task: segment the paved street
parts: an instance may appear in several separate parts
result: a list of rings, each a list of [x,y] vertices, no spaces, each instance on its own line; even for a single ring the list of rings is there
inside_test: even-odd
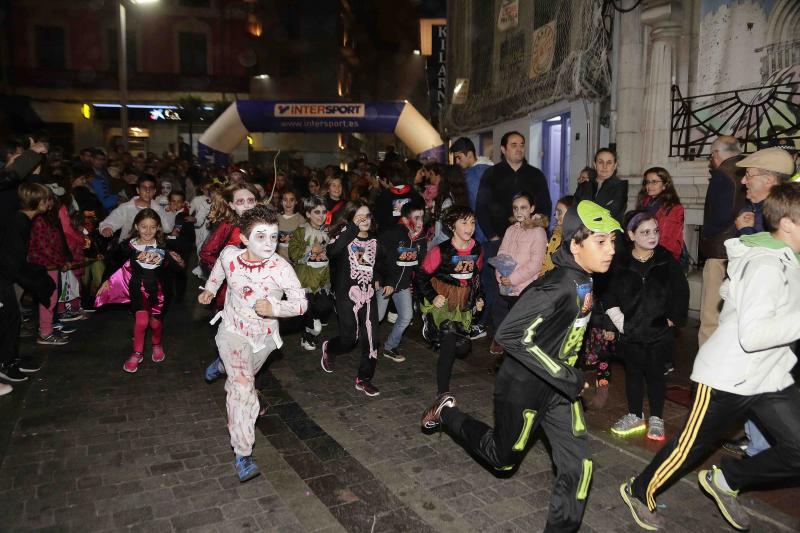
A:
[[[400,531],[540,531],[544,524],[553,474],[543,443],[538,441],[514,475],[499,478],[476,462],[446,434],[424,435],[419,428],[419,414],[434,396],[435,355],[418,342],[417,323],[403,342],[408,361],[399,365],[381,357],[375,381],[382,391],[378,398],[368,398],[353,388],[357,354],[340,357],[335,375],[324,374],[319,367],[319,354],[299,351],[297,335],[286,335],[283,357],[272,362],[271,375],[261,380],[270,407],[267,416],[259,420],[255,455],[264,475],[241,485],[235,475],[226,427],[223,382],[207,385],[202,378],[203,368],[215,355],[208,309],[178,304],[167,318],[165,333],[166,362],[156,365],[147,358],[136,375],[122,373],[122,363],[130,348],[132,322],[126,309],[102,312],[82,323],[69,346],[43,349],[23,340],[24,351],[42,355],[46,366],[33,380],[0,400],[0,453],[4,454],[0,474],[0,528],[4,531],[325,531],[377,532]],[[582,532],[635,531],[616,489],[626,477],[640,470],[651,453],[634,445],[619,445],[597,426],[592,432],[594,476]],[[710,500],[701,494],[691,474],[660,497],[672,531],[731,531]],[[493,380],[482,340],[471,358],[456,363],[452,389],[464,409],[490,421]],[[744,497],[753,514],[752,532],[798,531],[799,521],[748,495]]]

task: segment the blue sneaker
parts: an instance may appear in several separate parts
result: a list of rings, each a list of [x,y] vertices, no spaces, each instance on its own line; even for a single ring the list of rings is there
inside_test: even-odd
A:
[[[52,324],[52,329],[60,332],[65,335],[68,335],[76,332],[77,329],[62,322],[58,321],[54,321]]]
[[[205,373],[205,380],[208,382],[213,382],[221,376],[225,374],[223,369],[224,367],[220,358],[218,357],[206,368]]]
[[[236,455],[235,465],[240,482],[245,482],[260,475],[260,471],[252,456],[242,456]]]

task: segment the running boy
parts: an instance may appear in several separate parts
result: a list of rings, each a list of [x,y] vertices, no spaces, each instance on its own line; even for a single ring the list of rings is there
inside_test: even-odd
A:
[[[252,456],[254,440],[254,425],[260,409],[253,379],[271,352],[282,345],[277,318],[301,315],[305,312],[307,303],[304,292],[290,264],[276,253],[279,232],[276,214],[267,207],[259,205],[244,213],[239,219],[240,239],[246,250],[233,246],[226,247],[221,253],[198,300],[202,305],[210,304],[223,282],[227,282],[228,287],[224,309],[215,316],[212,323],[223,317],[215,340],[228,377],[226,382],[228,423],[232,446],[236,455],[235,464],[240,481],[244,482],[261,474]],[[224,371],[217,364],[217,377]]]
[[[691,378],[697,385],[694,402],[684,428],[661,449],[641,474],[620,486],[620,492],[636,523],[643,529],[656,530],[665,527],[664,517],[656,511],[655,495],[672,481],[681,477],[714,450],[728,429],[753,416],[775,440],[776,445],[744,460],[723,459],[722,466],[697,472],[700,485],[715,501],[726,520],[737,530],[749,529],[749,516],[737,499],[738,492],[765,484],[795,478],[800,470],[800,394],[790,373],[797,360],[790,345],[800,337],[800,261],[800,184],[785,183],[773,186],[763,204],[765,226],[775,228],[772,233],[763,232],[724,241],[728,257],[727,278],[719,291],[725,303],[721,312],[719,326],[697,354]]]
[[[587,433],[579,397],[584,385],[581,373],[574,368],[592,309],[592,274],[608,271],[614,252],[614,232],[622,229],[608,211],[589,201],[584,201],[568,210],[563,223],[563,243],[553,258],[557,268],[531,284],[500,326],[495,337],[508,353],[497,375],[494,396],[495,429],[461,412],[456,406],[456,399],[449,393],[441,394],[421,418],[423,427],[439,422],[460,439],[467,450],[499,470],[512,470],[524,456],[529,437],[541,423],[551,445],[556,474],[545,532],[574,531],[580,527],[591,477],[592,463],[589,457]]]

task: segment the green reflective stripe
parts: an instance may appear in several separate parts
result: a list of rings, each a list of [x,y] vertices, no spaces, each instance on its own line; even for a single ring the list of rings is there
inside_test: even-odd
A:
[[[572,404],[572,416],[573,434],[576,436],[580,435],[586,432],[586,427],[585,422],[583,416],[580,400],[575,400]]]
[[[593,464],[590,459],[583,459],[582,464],[583,467],[576,496],[577,500],[585,500],[587,496],[592,474]]]
[[[536,330],[541,323],[545,320],[540,315],[525,331],[525,336],[523,340],[523,344],[527,344],[531,343]]]
[[[531,431],[536,413],[536,411],[527,409],[523,411],[524,424],[521,432],[516,442],[512,448],[513,451],[524,451],[528,439]]]
[[[508,471],[513,469],[514,467],[514,465],[510,465],[510,466],[499,467],[495,467],[495,470],[502,471]]]
[[[558,376],[561,370],[561,366],[536,345],[533,345],[527,349],[544,367],[551,375]]]

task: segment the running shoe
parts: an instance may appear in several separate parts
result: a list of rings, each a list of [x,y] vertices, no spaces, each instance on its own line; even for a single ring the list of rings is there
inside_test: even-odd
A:
[[[715,501],[720,511],[731,526],[741,531],[745,531],[749,529],[750,525],[750,520],[745,508],[738,502],[738,491],[727,490],[720,487],[717,483],[717,476],[722,475],[722,471],[714,465],[710,470],[702,470],[698,472],[698,481],[703,490],[711,496]]]
[[[673,372],[675,370],[674,363],[670,362],[666,362],[664,366],[664,376],[666,376]]]
[[[204,377],[207,382],[213,382],[225,373],[223,369],[224,368],[221,359],[218,357],[206,368]]]
[[[321,367],[326,373],[330,373],[334,372],[334,364],[333,360],[329,356],[327,350],[329,340],[328,342],[327,340],[323,342],[322,346]]]
[[[387,312],[386,319],[387,323],[395,324],[398,317],[397,313],[391,312]]]
[[[129,373],[133,373],[137,372],[139,364],[143,362],[143,354],[140,352],[133,352],[126,361],[123,366],[123,370]]]
[[[469,330],[469,335],[470,339],[474,340],[482,338],[487,335],[487,331],[486,327],[480,324],[472,324]]]
[[[252,457],[252,455],[248,456],[242,456],[236,455],[235,466],[238,475],[239,481],[243,483],[260,475],[260,469]]]
[[[36,343],[42,345],[55,345],[59,346],[68,344],[68,339],[60,335],[55,331],[49,335],[45,337],[40,336],[36,338]]]
[[[66,311],[60,315],[59,320],[62,322],[69,322],[74,321],[85,320],[89,318],[84,314],[82,310],[80,311]]]
[[[152,348],[151,360],[156,363],[164,362],[166,355],[163,349],[162,345],[153,345]]]
[[[655,416],[650,416],[648,420],[648,430],[646,435],[647,439],[657,441],[661,441],[665,440],[665,434],[664,421],[662,418]]]
[[[27,375],[21,372],[16,361],[12,361],[0,366],[0,377],[8,381],[15,382],[20,382],[25,381],[29,378]]]
[[[629,509],[634,520],[642,529],[653,531],[661,529],[665,527],[665,523],[662,517],[658,515],[656,511],[650,511],[646,504],[642,502],[632,494],[631,486],[633,482],[633,477],[629,481],[620,485],[619,490],[621,497]]]
[[[316,347],[315,339],[313,335],[307,333],[302,335],[300,344],[303,349],[307,351],[315,351]]]
[[[505,352],[503,346],[498,343],[493,339],[490,346],[489,352],[493,355],[501,355]]]
[[[323,325],[320,319],[313,319],[313,332],[314,336],[316,336],[320,334],[322,330]]]
[[[642,431],[646,429],[646,424],[644,419],[632,413],[628,413],[619,419],[611,428],[611,432],[617,436],[626,437],[637,432]]]
[[[433,429],[441,425],[441,416],[442,410],[446,407],[456,407],[456,400],[454,396],[448,392],[445,392],[437,396],[434,402],[423,414],[421,420],[421,425],[423,429]]]
[[[726,441],[723,444],[723,449],[728,452],[741,457],[745,456],[750,443],[748,438],[746,435],[739,438]]]
[[[13,391],[13,387],[11,385],[3,383],[0,383],[0,396],[3,396],[8,394],[12,392]]]
[[[380,394],[380,390],[367,379],[363,380],[356,378],[355,382],[355,386],[356,390],[363,391],[366,395],[372,397]]]
[[[397,348],[393,349],[384,349],[383,356],[398,363],[404,362],[407,359],[401,354],[400,354]]]
[[[30,356],[22,356],[19,360],[17,367],[20,371],[27,374],[32,373],[38,372],[41,368],[41,364],[34,358]]]

